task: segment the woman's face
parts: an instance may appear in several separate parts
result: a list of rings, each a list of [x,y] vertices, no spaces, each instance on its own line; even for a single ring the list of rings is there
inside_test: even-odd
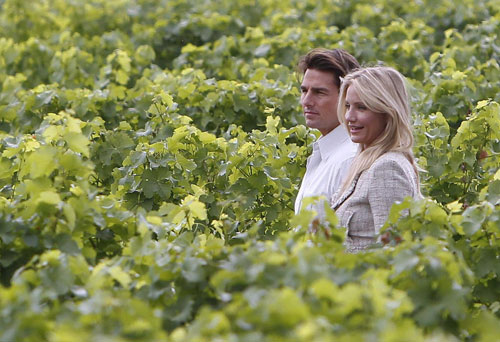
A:
[[[347,89],[346,96],[346,110],[345,117],[352,142],[363,144],[367,147],[378,137],[382,134],[386,125],[386,115],[384,114],[376,113],[368,109],[363,102],[359,98],[357,90],[355,86],[351,86]]]

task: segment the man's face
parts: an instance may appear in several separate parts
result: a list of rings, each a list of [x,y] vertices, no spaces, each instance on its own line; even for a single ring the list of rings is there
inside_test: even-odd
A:
[[[314,69],[306,69],[301,86],[301,97],[300,102],[302,106],[307,126],[319,130],[323,136],[327,134],[339,125],[337,114],[337,106],[339,91],[338,87],[334,84],[334,74]]]

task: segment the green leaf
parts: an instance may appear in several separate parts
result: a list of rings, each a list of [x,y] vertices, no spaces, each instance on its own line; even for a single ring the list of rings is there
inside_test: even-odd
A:
[[[63,207],[63,212],[65,217],[68,224],[68,228],[72,231],[75,227],[76,220],[76,216],[75,211],[71,205],[67,203],[65,203]]]
[[[88,157],[89,155],[89,150],[88,146],[90,143],[89,141],[83,134],[74,132],[66,132],[63,137],[64,139],[67,143],[69,148],[78,153],[82,153],[84,156]]]
[[[395,275],[398,275],[404,272],[408,272],[420,262],[419,258],[413,251],[409,250],[404,250],[395,256],[393,264]]]
[[[131,278],[129,274],[124,271],[123,269],[118,266],[112,266],[108,271],[109,273],[113,278],[114,279],[119,282],[122,287],[127,288],[131,282]]]
[[[137,48],[137,49],[135,53],[135,57],[142,65],[146,65],[152,63],[156,56],[155,57],[155,52],[153,48],[151,46],[147,45],[142,45]]]
[[[43,176],[48,176],[56,169],[57,165],[54,160],[56,156],[56,149],[48,146],[41,146],[38,150],[33,152],[27,157],[23,172],[28,171],[31,177],[35,178]]]
[[[183,204],[188,207],[190,211],[194,216],[194,217],[199,219],[204,220],[207,218],[206,208],[204,203],[199,201],[193,196],[189,195],[183,200]]]
[[[61,201],[59,194],[53,191],[44,191],[39,194],[37,202],[43,202],[49,204],[56,205],[60,203]]]
[[[470,236],[476,233],[481,227],[486,217],[484,211],[480,207],[474,206],[475,207],[470,207],[465,210],[463,214],[462,225],[466,234]]]
[[[67,234],[58,234],[56,237],[56,244],[58,248],[58,249],[64,253],[71,255],[76,255],[80,254],[80,251],[76,242]]]
[[[116,80],[119,84],[124,85],[126,85],[128,82],[129,78],[128,74],[124,71],[120,69],[116,73]]]
[[[266,305],[269,311],[269,323],[289,327],[293,327],[300,322],[307,318],[310,314],[308,307],[304,303],[294,290],[288,287],[284,287],[283,289],[270,291],[268,296]]]
[[[339,290],[337,285],[328,279],[322,278],[313,283],[310,288],[313,294],[319,298],[322,299],[328,299],[335,302],[336,294]]]
[[[487,192],[487,200],[494,205],[496,205],[500,204],[500,180],[495,180],[489,184]]]

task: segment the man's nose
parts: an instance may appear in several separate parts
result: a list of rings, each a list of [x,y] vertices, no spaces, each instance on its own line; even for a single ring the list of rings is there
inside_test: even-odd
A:
[[[310,95],[310,92],[303,92],[301,98],[301,103],[303,107],[310,106],[312,106],[313,103],[312,98]]]

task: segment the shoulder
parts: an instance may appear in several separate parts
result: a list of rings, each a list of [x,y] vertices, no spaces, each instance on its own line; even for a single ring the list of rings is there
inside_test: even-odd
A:
[[[334,165],[346,165],[350,166],[352,162],[358,153],[358,145],[349,140],[341,143],[335,147],[332,153],[328,159],[328,162]]]
[[[398,152],[389,152],[385,153],[377,159],[375,161],[369,169],[369,171],[374,172],[378,172],[382,170],[398,170],[403,171],[406,173],[413,172],[414,168],[410,162],[402,153]]]
[[[383,154],[378,158],[375,161],[372,166],[389,165],[393,165],[394,163],[406,165],[405,164],[411,165],[407,158],[402,154],[404,153],[390,151],[392,152],[387,152]]]
[[[344,127],[340,126],[318,140],[317,140],[319,148],[323,157],[330,162],[337,163],[347,159],[351,159],[357,154],[358,150],[358,144],[352,142]]]
[[[341,142],[334,146],[330,146],[330,150],[328,151],[328,155],[324,162],[334,169],[338,168],[342,168],[346,166],[349,167],[356,156],[358,151],[358,147],[357,144],[353,143],[350,140]]]
[[[418,179],[413,166],[409,160],[400,152],[387,152],[378,158],[367,171],[366,180],[367,186],[377,188],[380,192],[391,191],[390,189],[403,188],[411,189],[411,193],[416,193],[418,186]]]
[[[408,182],[417,184],[417,176],[414,168],[410,161],[406,157],[406,156],[399,152],[387,152],[374,161],[370,168],[366,171],[365,180],[373,185],[375,183],[382,183],[386,185],[405,179]]]

